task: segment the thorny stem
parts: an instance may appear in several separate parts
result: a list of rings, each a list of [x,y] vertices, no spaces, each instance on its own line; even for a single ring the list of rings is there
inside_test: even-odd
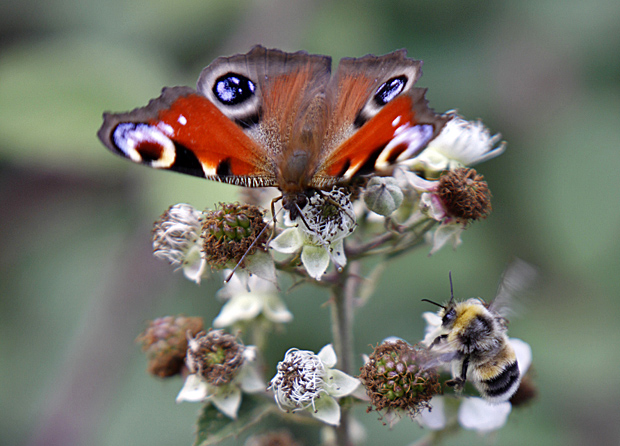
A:
[[[358,262],[350,262],[339,275],[339,280],[332,287],[332,327],[334,346],[336,354],[339,359],[339,369],[350,375],[353,375],[354,354],[353,337],[353,301],[356,291],[360,265]],[[337,444],[340,446],[351,446],[352,442],[349,436],[349,409],[342,408],[340,425],[336,428]]]

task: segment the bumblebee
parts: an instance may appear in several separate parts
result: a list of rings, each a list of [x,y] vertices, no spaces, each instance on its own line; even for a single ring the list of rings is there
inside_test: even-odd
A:
[[[450,363],[452,371],[453,378],[445,383],[461,392],[466,381],[470,381],[486,400],[493,403],[507,401],[519,387],[521,376],[515,352],[507,337],[507,321],[503,315],[509,308],[507,302],[515,291],[531,278],[534,271],[530,265],[520,261],[518,265],[512,265],[505,273],[496,298],[488,305],[481,299],[473,298],[459,302],[454,300],[451,273],[450,277],[451,299],[445,306],[426,299],[422,300],[441,307],[437,314],[442,324],[425,338],[425,342],[434,359],[432,366]]]

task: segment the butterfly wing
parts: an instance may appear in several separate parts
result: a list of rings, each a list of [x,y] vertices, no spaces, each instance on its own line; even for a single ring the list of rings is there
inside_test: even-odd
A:
[[[228,118],[209,100],[189,87],[164,88],[160,97],[153,100],[145,107],[121,114],[104,114],[104,122],[98,133],[99,138],[110,150],[131,160],[154,168],[167,169],[205,178],[237,184],[271,186],[274,180],[273,167],[265,162],[264,148],[242,131],[240,127]]]
[[[402,50],[378,57],[369,55],[358,59],[348,58],[342,59],[328,89],[333,101],[331,120],[325,140],[326,147],[321,150],[322,158],[314,180],[315,187],[331,182],[348,180],[356,175],[383,171],[395,162],[412,157],[424,148],[439,132],[449,118],[437,115],[428,107],[424,96],[425,90],[413,86],[421,74],[421,62],[406,57],[406,51]]]
[[[165,88],[159,98],[153,100],[145,107],[121,114],[104,114],[104,122],[97,135],[109,149],[133,161],[156,168],[167,169],[219,181],[251,187],[278,186],[279,182],[278,167],[294,123],[312,95],[321,94],[329,80],[331,61],[330,57],[309,55],[304,52],[286,53],[257,46],[246,54],[218,58],[203,70],[198,81],[198,91],[185,87]]]

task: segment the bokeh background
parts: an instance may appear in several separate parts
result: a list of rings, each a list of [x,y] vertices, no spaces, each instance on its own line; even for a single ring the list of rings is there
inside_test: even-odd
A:
[[[214,299],[218,280],[196,286],[150,255],[151,223],[171,204],[187,201],[200,209],[237,196],[236,188],[133,165],[110,154],[95,137],[104,110],[123,111],[144,105],[166,85],[194,85],[201,69],[217,56],[245,52],[256,42],[290,51],[299,49],[339,57],[386,53],[404,46],[412,57],[425,61],[421,86],[427,87],[431,106],[440,111],[456,108],[469,119],[481,117],[493,132],[501,132],[510,145],[504,155],[479,167],[494,193],[494,214],[466,231],[459,250],[445,249],[429,259],[426,248],[388,265],[374,298],[356,314],[356,351],[369,354],[369,346],[392,334],[414,342],[423,336],[422,312],[430,308],[419,299],[448,299],[448,270],[452,271],[457,296],[492,298],[502,270],[514,255],[539,266],[542,282],[528,300],[523,317],[511,321],[510,333],[532,344],[539,397],[531,406],[513,412],[506,427],[488,439],[469,432],[447,440],[446,444],[618,445],[620,441],[618,366],[620,362],[620,204],[620,57],[620,1],[401,0],[321,1],[301,0],[155,1],[139,0],[3,0],[0,9],[0,445],[184,445],[191,444],[198,405],[173,403],[182,381],[160,381],[145,375],[145,359],[133,341],[148,319],[168,314],[203,315],[209,322],[222,305]],[[267,359],[272,371],[289,346],[318,351],[329,340],[329,314],[325,294],[305,285],[284,296],[296,319],[280,334],[273,334]],[[403,421],[391,431],[362,408],[356,414],[367,428],[368,444],[408,445],[424,433],[415,423]]]

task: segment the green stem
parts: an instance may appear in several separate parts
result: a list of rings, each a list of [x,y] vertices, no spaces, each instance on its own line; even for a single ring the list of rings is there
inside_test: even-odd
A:
[[[339,280],[332,286],[332,329],[334,346],[339,362],[339,369],[348,374],[353,376],[354,358],[353,331],[353,300],[356,292],[359,269],[359,263],[355,262],[350,262],[339,275]],[[340,425],[336,428],[337,444],[340,446],[352,446],[352,442],[349,436],[349,409],[342,408]]]

